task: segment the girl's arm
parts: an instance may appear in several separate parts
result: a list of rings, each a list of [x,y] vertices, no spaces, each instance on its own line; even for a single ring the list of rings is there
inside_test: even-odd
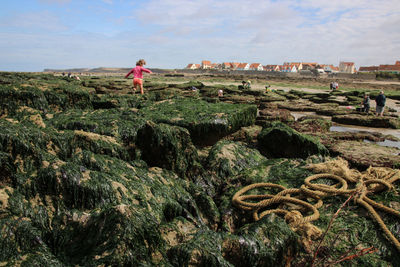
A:
[[[142,67],[141,70],[148,73],[153,73],[151,71],[147,69]]]
[[[125,75],[125,78],[128,78],[131,73],[132,75],[134,68],[133,68],[128,72],[129,73]]]

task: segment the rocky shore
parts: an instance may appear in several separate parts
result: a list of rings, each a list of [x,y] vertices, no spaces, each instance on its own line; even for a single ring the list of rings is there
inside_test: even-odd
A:
[[[373,252],[356,256],[342,262],[343,266],[398,266],[400,259],[399,252],[364,208],[350,202],[332,224],[321,247],[317,249],[318,238],[304,241],[282,216],[271,214],[256,222],[250,213],[235,206],[231,201],[237,190],[254,183],[274,183],[289,188],[299,188],[307,177],[315,173],[309,166],[340,157],[346,160],[352,169],[362,172],[373,166],[397,171],[400,167],[400,149],[377,144],[385,141],[400,142],[399,137],[375,132],[330,132],[333,124],[366,126],[372,128],[400,129],[398,110],[388,109],[382,118],[346,107],[360,105],[363,91],[356,90],[333,92],[306,92],[299,90],[240,90],[236,85],[212,84],[193,80],[179,83],[163,82],[163,75],[145,82],[145,95],[132,94],[131,81],[115,77],[82,77],[81,81],[48,74],[4,73],[0,74],[0,226],[0,266],[305,266],[309,266],[316,251],[318,267],[371,247]],[[333,215],[347,198],[333,196],[319,209],[320,217],[314,224],[325,232]],[[371,196],[373,200],[400,212],[399,182],[390,190]],[[383,221],[399,239],[399,217],[382,213]],[[313,112],[300,118],[293,117],[293,112]],[[391,99],[399,102],[398,94],[392,94]],[[256,188],[255,193],[268,194]],[[218,90],[223,90],[223,96],[218,97]]]

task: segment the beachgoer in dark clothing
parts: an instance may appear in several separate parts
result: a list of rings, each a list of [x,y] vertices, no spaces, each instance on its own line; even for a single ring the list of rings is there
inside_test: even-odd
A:
[[[367,93],[364,97],[363,101],[362,105],[363,103],[363,111],[368,114],[369,114],[370,104],[370,99],[368,94]]]
[[[375,100],[376,102],[376,113],[377,117],[378,115],[382,117],[383,115],[385,105],[386,101],[386,96],[385,96],[383,91],[382,90],[378,96],[377,96]]]

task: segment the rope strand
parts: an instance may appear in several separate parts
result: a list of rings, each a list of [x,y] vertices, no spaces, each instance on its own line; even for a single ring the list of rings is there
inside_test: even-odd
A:
[[[309,168],[315,172],[323,172],[306,178],[304,184],[299,188],[286,188],[280,185],[271,183],[257,183],[246,186],[241,189],[233,196],[232,201],[234,205],[241,209],[251,211],[253,216],[256,221],[269,214],[273,214],[283,215],[286,221],[292,229],[303,237],[303,245],[308,246],[311,242],[310,238],[318,238],[323,232],[310,223],[320,218],[318,209],[323,205],[322,199],[329,196],[342,195],[348,197],[354,194],[355,202],[365,208],[378,224],[390,241],[394,244],[398,251],[400,251],[400,242],[390,231],[374,208],[375,208],[398,217],[400,217],[400,212],[370,199],[367,195],[371,195],[380,191],[393,189],[393,183],[400,179],[400,171],[381,167],[377,168],[371,167],[363,173],[348,168],[348,163],[339,157],[338,159],[322,163],[310,165]],[[245,195],[246,192],[258,188],[271,188],[281,190],[277,194],[249,195]],[[329,179],[338,183],[331,185],[313,183],[311,182],[320,179]],[[313,213],[304,217],[301,211],[307,210]],[[311,204],[306,200],[311,199],[317,200],[315,204]],[[348,183],[355,184],[353,189],[348,189]],[[267,209],[272,205],[279,205],[279,208]],[[293,209],[293,204],[297,205],[297,209]],[[290,211],[287,207],[289,203],[291,207]],[[296,193],[296,197],[290,196]]]

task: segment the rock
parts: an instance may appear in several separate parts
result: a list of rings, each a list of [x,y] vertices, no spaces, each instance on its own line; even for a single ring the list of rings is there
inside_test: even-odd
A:
[[[291,114],[289,110],[283,109],[263,109],[259,111],[259,115],[256,120],[257,125],[263,125],[264,122],[269,121],[275,121],[288,122],[293,121],[295,120],[293,116]]]
[[[300,118],[295,122],[291,122],[290,126],[297,131],[304,133],[323,133],[328,132],[331,126],[332,126],[332,122],[328,120],[321,118],[317,116],[305,116]]]
[[[138,132],[137,137],[137,147],[141,149],[141,156],[144,161],[146,161],[149,166],[155,166],[171,170],[179,174],[184,176],[188,174],[189,170],[194,172],[196,168],[199,168],[199,160],[196,149],[191,142],[190,135],[187,129],[176,126],[172,126],[167,124],[156,124],[148,121]]]
[[[261,132],[262,128],[261,126],[255,125],[254,126],[242,127],[241,129],[234,133],[224,138],[227,140],[236,141],[240,141],[246,143],[254,148],[257,142],[257,137],[260,132]]]
[[[297,158],[295,157],[305,158],[311,155],[318,154],[324,155],[328,155],[328,150],[317,140],[309,136],[300,133],[294,130],[288,126],[282,123],[274,123],[271,127],[263,129],[263,131],[259,134],[258,138],[259,148],[265,155],[269,155],[275,157],[280,157]]]
[[[260,154],[258,150],[252,149],[238,143],[229,141],[221,141],[216,143],[210,151],[208,156],[206,165],[208,170],[215,173],[221,180],[219,183],[223,183],[225,178],[237,175],[242,171],[248,169],[253,168],[257,166],[267,159],[264,156]]]
[[[172,99],[154,103],[153,105],[140,109],[138,114],[157,123],[166,123],[172,125],[183,127],[189,130],[191,138],[194,144],[199,145],[212,145],[220,139],[225,136],[240,129],[240,127],[252,125],[255,121],[257,109],[256,105],[243,105],[245,104],[236,105],[224,103],[210,103],[203,101],[192,99]]]
[[[341,115],[334,116],[332,117],[332,121],[343,124],[347,124],[363,126],[372,127],[383,128],[387,128],[400,129],[400,119],[396,118],[389,117],[383,116],[385,117],[377,117],[373,115],[355,115],[351,114],[353,115],[345,115],[339,116]]]
[[[301,238],[292,232],[284,220],[273,214],[255,222],[250,212],[239,209],[232,204],[232,196],[244,186],[258,182],[274,183],[290,188],[298,188],[304,183],[305,178],[313,174],[306,164],[325,162],[325,157],[311,156],[306,159],[267,158],[260,153],[255,142],[262,128],[254,124],[257,110],[256,105],[220,103],[217,98],[209,98],[212,103],[199,100],[220,87],[232,101],[250,99],[258,103],[263,97],[241,95],[235,86],[204,87],[196,91],[178,89],[174,84],[146,84],[150,90],[142,96],[125,93],[131,86],[131,81],[113,77],[82,77],[82,82],[47,74],[15,73],[0,72],[1,115],[0,120],[0,246],[0,265],[15,266],[218,266],[284,266],[289,264],[303,266],[311,256],[297,246]],[[364,211],[359,209],[354,202],[349,202],[345,216],[339,216],[328,233],[318,259],[324,265],[324,255],[342,255],[355,247],[359,248],[375,246],[380,252],[356,258],[350,263],[361,266],[391,266],[400,261],[400,255]],[[352,165],[362,168],[367,164],[388,164],[390,159],[397,160],[398,149],[381,151],[372,145],[365,147],[358,144],[342,144],[340,139],[361,138],[378,139],[387,137],[363,134],[337,136],[323,131],[326,122],[321,122],[313,117],[292,124],[302,123],[301,130],[316,130],[320,126],[319,136],[333,153],[346,155],[354,147],[361,146],[353,154]],[[346,198],[336,196],[324,200],[316,226],[324,228]],[[396,208],[398,202],[397,183],[395,189],[372,197],[382,204]],[[292,134],[277,140],[279,152],[288,141],[308,139],[291,130],[284,128]],[[382,216],[389,229],[398,229],[398,220],[382,212]],[[269,194],[278,191],[258,188],[248,194]],[[262,102],[260,107],[277,109],[278,103]],[[96,96],[94,88],[88,85],[103,87],[106,94]],[[311,143],[295,144],[309,152]],[[191,141],[195,136],[199,145],[214,144],[210,146],[195,147]],[[285,127],[271,122],[270,126],[281,130]],[[299,99],[303,108],[311,103]],[[298,102],[287,102],[289,108]],[[361,161],[370,156],[374,161]],[[212,77],[226,77],[211,73]]]
[[[360,141],[349,141],[344,140],[340,141],[336,141],[331,145],[329,145],[329,150],[333,153],[339,155],[350,162],[354,166],[364,169],[370,166],[398,168],[400,167],[400,149],[391,147],[386,147]]]

